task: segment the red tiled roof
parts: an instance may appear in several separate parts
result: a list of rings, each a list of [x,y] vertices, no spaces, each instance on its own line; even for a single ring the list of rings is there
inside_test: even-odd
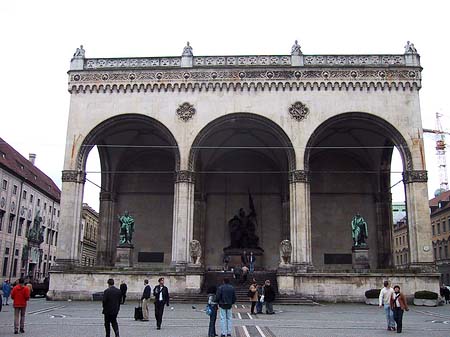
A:
[[[3,166],[7,170],[19,177],[45,194],[51,197],[56,201],[60,201],[61,192],[57,185],[51,179],[24,157],[5,141],[0,136],[0,166]]]
[[[443,192],[438,196],[434,198],[429,200],[429,206],[438,206],[439,201],[444,200],[446,201],[449,200],[450,196],[450,189],[449,191],[445,191]]]

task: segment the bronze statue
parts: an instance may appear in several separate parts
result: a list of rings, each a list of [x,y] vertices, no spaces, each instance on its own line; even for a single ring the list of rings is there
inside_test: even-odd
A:
[[[249,204],[250,212],[248,216],[243,208],[240,209],[238,215],[236,215],[228,222],[230,234],[230,246],[227,248],[258,248],[259,241],[259,237],[255,234],[256,228],[256,213],[251,195],[249,194]]]
[[[367,241],[368,235],[368,227],[366,222],[362,216],[358,213],[353,217],[353,218],[351,222],[352,232],[353,245],[354,247],[361,246],[367,246],[366,239]]]
[[[134,231],[134,218],[129,215],[128,211],[124,211],[124,215],[117,217],[119,218],[120,226],[120,245],[130,245],[132,240],[132,236]]]

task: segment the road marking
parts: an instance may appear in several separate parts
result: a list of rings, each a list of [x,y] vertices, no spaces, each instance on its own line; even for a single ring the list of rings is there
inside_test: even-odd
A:
[[[237,309],[238,308],[236,304],[233,306]]]
[[[242,319],[241,313],[238,312],[237,314],[239,319]]]
[[[247,314],[250,320],[251,319],[252,321],[253,318],[251,314],[249,313],[247,313]]]
[[[245,306],[244,305],[240,305],[243,306],[241,307],[245,309]]]
[[[244,333],[246,337],[251,337],[246,327],[246,326],[241,327],[243,328]]]
[[[266,335],[264,334],[259,326],[256,326],[256,328],[260,334],[261,336],[262,337],[266,337]]]
[[[58,309],[64,308],[65,306],[66,305],[62,305],[60,306],[55,306],[47,308],[41,309],[31,312],[28,313],[28,315],[35,315],[44,313]]]

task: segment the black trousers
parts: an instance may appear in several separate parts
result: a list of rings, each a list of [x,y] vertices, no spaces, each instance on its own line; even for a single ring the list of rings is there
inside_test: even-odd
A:
[[[105,314],[104,317],[104,323],[106,335],[106,337],[110,337],[110,324],[112,327],[116,337],[119,337],[119,329],[117,321],[117,315],[111,315]]]
[[[165,303],[162,301],[155,300],[155,316],[158,329],[159,328],[161,327],[162,319],[164,311],[164,307]]]
[[[126,295],[127,294],[122,294],[121,299],[121,304],[124,304],[125,303]]]
[[[257,303],[256,301],[252,301],[251,304],[251,313],[254,314],[255,313],[254,310]]]
[[[403,312],[405,311],[400,308],[397,307],[393,309],[393,313],[394,319],[397,325],[397,332],[400,333],[402,332],[402,324]]]

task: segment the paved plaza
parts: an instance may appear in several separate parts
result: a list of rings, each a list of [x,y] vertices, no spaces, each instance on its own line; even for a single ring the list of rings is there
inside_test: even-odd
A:
[[[398,335],[385,329],[384,311],[377,307],[360,304],[327,304],[315,306],[275,306],[276,315],[248,316],[249,306],[245,302],[244,307],[240,304],[234,308],[234,337],[301,337],[349,336],[362,337]],[[96,337],[104,336],[103,319],[100,302],[52,302],[41,299],[32,299],[29,303],[26,320],[25,333],[21,336],[40,337]],[[202,310],[205,304],[173,304],[173,310],[165,310],[162,330],[156,330],[154,321],[147,322],[135,321],[133,317],[135,303],[129,302],[121,307],[118,319],[122,337],[142,337],[146,336],[165,337],[194,337],[207,336],[208,318]],[[404,315],[404,336],[431,336],[441,337],[450,336],[450,305],[435,308],[413,307]],[[13,311],[11,306],[4,307],[0,315],[0,336],[13,336]],[[151,308],[151,317],[153,317],[153,308]],[[219,329],[219,321],[216,328]]]

